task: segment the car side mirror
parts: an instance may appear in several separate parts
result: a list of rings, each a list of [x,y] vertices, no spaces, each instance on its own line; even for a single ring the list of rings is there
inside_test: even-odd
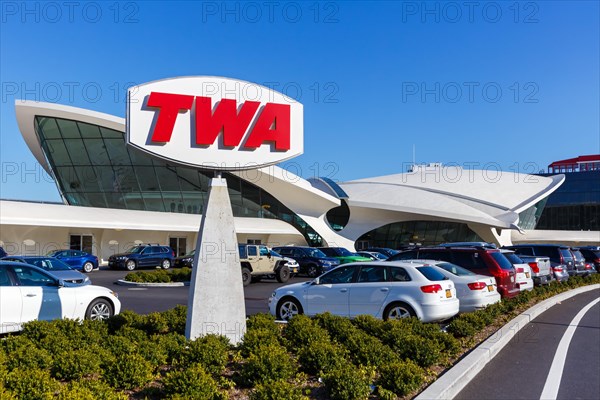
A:
[[[60,279],[56,282],[56,286],[60,288],[65,286],[64,280]]]
[[[319,277],[318,277],[314,279],[312,283],[314,285],[318,285],[320,284],[320,280]]]
[[[270,258],[272,257],[270,250],[267,254],[267,257]]]

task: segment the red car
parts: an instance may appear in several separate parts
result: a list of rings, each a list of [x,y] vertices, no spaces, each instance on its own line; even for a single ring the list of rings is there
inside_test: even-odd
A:
[[[442,247],[424,247],[405,251],[391,257],[387,261],[393,261],[413,259],[424,259],[446,261],[458,265],[471,271],[477,274],[491,276],[495,277],[498,291],[503,298],[511,298],[517,296],[520,292],[519,285],[516,281],[516,271],[508,259],[502,254],[500,250],[483,246],[459,246],[455,247],[447,246]]]

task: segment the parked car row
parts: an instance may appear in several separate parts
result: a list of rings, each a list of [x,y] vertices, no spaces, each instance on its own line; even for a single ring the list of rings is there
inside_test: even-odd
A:
[[[312,315],[324,312],[351,317],[366,313],[384,319],[414,316],[425,322],[439,321],[451,317],[459,312],[470,312],[498,302],[503,298],[511,298],[526,290],[533,290],[534,285],[546,285],[554,280],[563,281],[571,276],[582,276],[596,272],[595,265],[600,264],[600,248],[593,247],[581,249],[557,245],[518,245],[500,249],[488,243],[460,242],[428,247],[417,247],[396,253],[387,258],[387,262],[356,262],[339,266],[310,281],[280,287],[273,292],[269,300],[269,311],[279,319],[286,320],[298,314]],[[284,247],[281,251],[293,255],[295,247]],[[459,300],[452,305],[450,299]]]

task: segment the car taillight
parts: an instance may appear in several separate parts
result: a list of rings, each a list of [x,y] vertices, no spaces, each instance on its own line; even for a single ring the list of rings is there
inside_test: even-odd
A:
[[[469,283],[467,284],[470,290],[481,290],[487,287],[487,285],[483,282],[472,282],[474,283]]]
[[[175,253],[172,249],[172,256],[175,257]]]
[[[524,269],[522,268],[516,268],[516,272],[519,273],[524,273]]]
[[[588,263],[585,264],[585,269],[588,270],[586,269],[591,269],[591,265]]]
[[[538,273],[540,272],[539,267],[537,262],[531,262],[527,264],[531,267],[531,268],[534,273]]]
[[[600,258],[596,258],[598,259],[593,260],[594,263],[600,263]]]
[[[552,270],[555,272],[562,272],[563,270],[563,268],[561,267],[552,267]]]
[[[429,285],[423,286],[420,288],[422,292],[427,293],[436,293],[442,290],[442,289],[441,285],[437,284],[432,284],[434,285]]]

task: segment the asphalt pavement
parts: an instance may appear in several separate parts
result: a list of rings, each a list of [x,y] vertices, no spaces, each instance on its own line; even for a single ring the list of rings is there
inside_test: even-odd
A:
[[[164,288],[150,288],[128,287],[116,284],[116,280],[123,279],[129,271],[119,270],[111,270],[106,267],[101,267],[100,270],[96,270],[88,274],[94,285],[107,287],[118,293],[122,306],[122,310],[131,310],[140,314],[146,314],[158,311],[165,311],[179,305],[187,305],[189,286]],[[252,283],[244,288],[246,307],[246,313],[250,315],[264,312],[268,312],[268,299],[275,288],[285,285],[273,279],[264,279],[260,282]],[[293,277],[286,284],[310,280],[306,277]],[[151,269],[144,269],[144,271],[151,271]],[[227,292],[222,294],[226,296]]]
[[[600,399],[600,303],[594,301],[600,297],[600,290],[594,290],[573,297],[554,306],[536,318],[521,330],[495,358],[457,395],[455,399],[540,399],[545,388],[553,383],[558,384],[558,394],[552,397],[560,400],[583,399]],[[563,337],[570,326],[574,332],[570,343],[563,341]],[[567,350],[563,366],[560,362],[559,346]],[[559,366],[558,373],[550,373],[553,363]],[[582,317],[576,327],[573,321],[578,314]],[[588,310],[581,311],[588,306]]]

